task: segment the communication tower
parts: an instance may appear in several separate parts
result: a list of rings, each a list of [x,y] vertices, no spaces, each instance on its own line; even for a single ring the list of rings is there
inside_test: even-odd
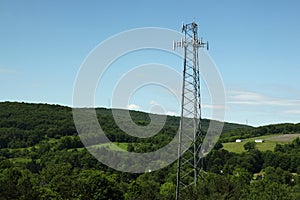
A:
[[[201,159],[200,153],[201,146],[204,138],[204,134],[201,129],[201,106],[200,83],[199,63],[198,54],[199,48],[209,48],[208,42],[203,43],[202,38],[198,38],[198,25],[194,22],[182,25],[182,32],[184,33],[184,37],[179,41],[174,41],[173,46],[174,50],[179,47],[184,49],[183,77],[182,88],[181,111],[181,115],[179,132],[178,159],[177,175],[176,196],[176,200],[180,199],[181,193],[186,189],[193,185],[196,186],[200,170],[203,169],[203,159]]]

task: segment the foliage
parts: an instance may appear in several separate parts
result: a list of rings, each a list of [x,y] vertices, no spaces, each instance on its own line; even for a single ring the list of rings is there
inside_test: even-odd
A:
[[[244,149],[247,151],[249,151],[255,149],[256,143],[254,142],[248,142],[244,145]]]
[[[71,108],[56,105],[1,102],[0,107],[0,199],[144,199],[157,199],[170,200],[175,198],[176,178],[177,163],[175,162],[169,166],[154,172],[141,174],[135,174],[125,173],[111,169],[97,161],[83,146],[77,134],[72,118],[72,112]],[[273,199],[300,199],[300,138],[283,145],[277,145],[274,151],[260,151],[252,147],[247,148],[248,152],[236,153],[229,152],[222,148],[222,143],[218,142],[214,149],[204,158],[204,164],[205,178],[198,181],[196,188],[192,187],[188,188],[183,196],[183,199]],[[163,146],[171,140],[178,130],[179,117],[167,117],[167,121],[160,133],[150,138],[143,139],[130,136],[124,133],[115,123],[110,109],[98,108],[97,113],[98,119],[111,140],[125,149],[136,152],[146,152],[155,150]],[[235,137],[253,137],[259,135],[284,132],[288,133],[300,131],[299,124],[272,125],[257,128],[226,123],[224,132],[220,140],[228,141]],[[146,125],[151,121],[147,114],[140,112],[130,112],[133,119],[137,124]],[[262,180],[255,180],[251,177],[257,173],[263,174]],[[204,120],[204,130],[208,125],[208,120]]]

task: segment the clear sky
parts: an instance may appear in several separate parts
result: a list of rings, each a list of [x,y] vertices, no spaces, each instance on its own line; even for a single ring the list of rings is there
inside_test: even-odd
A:
[[[203,38],[208,39],[211,47],[209,53],[216,64],[223,80],[226,91],[227,104],[225,120],[230,122],[247,123],[256,126],[273,123],[291,122],[300,123],[300,1],[294,0],[235,1],[231,0],[221,1],[158,1],[154,0],[148,1],[76,1],[44,0],[31,1],[0,0],[0,101],[12,101],[39,102],[71,106],[73,87],[79,68],[91,50],[108,37],[133,28],[148,27],[162,27],[180,31],[182,22],[190,22],[194,20],[199,24],[199,31]],[[147,111],[150,104],[155,104],[159,99],[152,99],[150,91],[158,92],[153,88],[135,94],[130,107]],[[110,106],[108,96],[96,101],[98,106]],[[174,109],[174,105],[178,107],[178,102],[169,107],[164,101],[168,113],[178,113],[178,108]],[[128,70],[132,64],[125,58],[118,61],[120,65],[128,65]],[[155,62],[161,61],[155,53],[150,52],[147,59],[156,58]],[[174,57],[173,63],[178,63],[177,69],[181,67],[182,62]],[[209,110],[204,110],[203,117],[209,117]],[[111,72],[111,76],[115,76],[116,70]],[[148,95],[145,101],[145,91]],[[169,44],[172,45],[172,37]]]

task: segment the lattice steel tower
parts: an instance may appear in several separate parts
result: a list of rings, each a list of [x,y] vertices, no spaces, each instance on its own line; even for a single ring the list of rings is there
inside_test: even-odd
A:
[[[198,26],[195,22],[181,26],[184,37],[180,41],[174,42],[174,48],[179,47],[184,48],[184,62],[182,90],[181,111],[181,116],[179,132],[178,159],[177,178],[176,195],[176,199],[179,199],[182,192],[190,186],[192,185],[196,186],[200,170],[203,168],[203,160],[200,155],[200,151],[204,136],[201,130],[201,106],[200,83],[199,63],[198,54],[199,48],[207,47],[208,51],[208,42],[204,43],[202,42],[202,38],[198,39]]]

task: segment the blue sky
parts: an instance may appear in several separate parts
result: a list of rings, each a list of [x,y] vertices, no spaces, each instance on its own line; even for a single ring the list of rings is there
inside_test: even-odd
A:
[[[199,31],[204,40],[209,39],[211,47],[209,53],[216,64],[223,80],[226,91],[227,104],[225,121],[245,123],[256,126],[273,123],[291,122],[295,123],[300,122],[300,36],[300,2],[295,0],[279,1],[266,0],[262,1],[165,1],[48,1],[21,1],[1,0],[0,8],[0,101],[44,102],[53,104],[72,105],[72,95],[74,83],[80,67],[90,51],[107,38],[126,30],[143,27],[162,27],[180,31],[182,22],[190,22],[194,20],[199,24]],[[171,103],[172,95],[164,100],[152,94],[158,94],[157,89],[151,87],[135,94],[130,105],[138,109],[147,111],[156,102],[163,103],[169,113],[177,113],[178,102]],[[151,51],[147,57],[144,51],[144,57],[149,62],[163,62],[165,57]],[[110,105],[108,96],[97,94],[96,105],[106,107]],[[133,64],[129,59],[124,58],[115,63],[130,68]],[[108,76],[118,77],[122,75],[122,70],[112,70]],[[175,67],[180,69],[182,63],[178,58],[174,58],[171,63],[177,63]],[[203,116],[209,117],[209,109],[204,109]],[[143,56],[135,55],[142,61]],[[174,39],[170,38],[170,46]],[[204,91],[204,99],[208,93]],[[141,64],[135,61],[134,65]]]

